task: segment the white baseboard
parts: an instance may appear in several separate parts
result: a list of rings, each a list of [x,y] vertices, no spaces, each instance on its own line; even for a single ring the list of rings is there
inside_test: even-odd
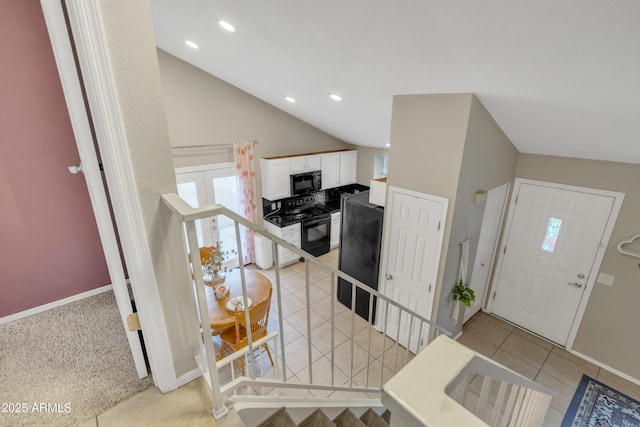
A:
[[[596,360],[577,351],[573,350],[569,350],[569,352],[606,370],[635,384],[640,385],[640,380],[632,377],[611,367],[610,367],[603,363]]]
[[[111,284],[65,298],[46,304],[7,316],[0,318],[0,324],[6,323],[23,318],[39,313],[77,301],[112,290],[113,288]]]
[[[196,368],[180,376],[176,379],[176,388],[178,388],[202,376],[202,372],[201,372],[200,368],[196,367]]]

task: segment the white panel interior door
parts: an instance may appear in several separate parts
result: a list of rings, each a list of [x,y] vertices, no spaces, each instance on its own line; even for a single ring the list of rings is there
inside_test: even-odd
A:
[[[481,309],[483,304],[491,273],[504,214],[510,184],[508,183],[490,190],[487,196],[474,264],[472,274],[470,281],[470,287],[475,291],[475,298],[470,307],[464,311],[464,322],[468,321],[471,317]]]
[[[593,268],[616,198],[584,191],[575,191],[542,185],[524,183],[519,185],[515,207],[506,243],[506,249],[497,282],[495,298],[492,309],[494,313],[522,327],[561,345],[565,345],[590,275],[596,273]]]
[[[390,186],[389,195],[389,208],[387,238],[387,249],[385,253],[385,276],[384,295],[428,319],[430,318],[440,256],[444,224],[443,216],[446,212],[447,200],[431,196],[421,195],[396,188]],[[421,340],[428,334],[428,328],[422,328],[422,336],[420,336],[420,322],[413,320],[405,313],[401,314],[399,309],[392,307],[388,311],[387,335],[415,351],[424,344]]]

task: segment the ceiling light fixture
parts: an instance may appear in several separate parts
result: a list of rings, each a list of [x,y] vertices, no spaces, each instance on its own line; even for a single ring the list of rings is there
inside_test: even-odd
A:
[[[392,144],[388,143],[387,142],[386,147],[390,147],[390,145]]]
[[[235,32],[235,27],[231,24],[226,21],[222,20],[220,20],[219,23],[220,26],[226,30],[230,32]]]
[[[293,98],[288,96],[284,98],[286,99],[284,100],[286,100],[291,103],[295,103],[297,101]]]
[[[185,40],[185,44],[190,47],[194,49],[199,49],[199,46],[195,43],[189,40]]]
[[[331,94],[330,96],[333,100],[337,101],[341,101],[342,99],[342,97],[336,94]]]

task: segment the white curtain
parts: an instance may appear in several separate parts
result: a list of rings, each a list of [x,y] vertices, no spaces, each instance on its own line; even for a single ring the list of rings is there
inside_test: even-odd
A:
[[[243,141],[233,143],[234,158],[238,180],[238,192],[240,204],[240,214],[253,223],[256,223],[257,209],[255,191],[255,169],[253,143]],[[243,261],[245,265],[255,261],[255,252],[253,238],[253,231],[241,226],[240,228],[243,253]]]

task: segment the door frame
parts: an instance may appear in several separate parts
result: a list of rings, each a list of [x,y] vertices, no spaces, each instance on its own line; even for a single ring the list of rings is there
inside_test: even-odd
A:
[[[388,263],[389,252],[388,249],[391,237],[391,227],[389,223],[395,194],[403,194],[412,197],[442,204],[441,215],[439,219],[440,225],[435,252],[436,254],[435,267],[431,280],[433,285],[430,297],[428,303],[428,312],[429,316],[422,316],[433,321],[433,308],[442,253],[443,242],[447,216],[449,199],[442,197],[428,194],[393,186],[388,186],[388,193],[383,222],[383,239],[378,281],[379,285],[378,291],[382,294],[386,296],[386,267]],[[377,330],[382,331],[386,320],[382,311],[381,303],[377,307],[376,324],[374,325]],[[428,328],[422,333],[427,337],[429,332]]]
[[[516,177],[513,189],[504,233],[499,246],[498,259],[495,268],[496,273],[491,283],[490,294],[495,295],[497,285],[501,276],[505,255],[505,248],[511,231],[517,199],[522,184],[535,185],[555,189],[582,192],[614,198],[613,206],[603,233],[603,239],[598,247],[592,267],[593,274],[590,274],[585,284],[585,290],[580,302],[570,329],[565,348],[568,351],[572,349],[579,328],[597,278],[597,273],[600,269],[615,223],[624,199],[625,193],[577,186]],[[491,296],[487,305],[487,312],[492,313],[494,300]]]
[[[61,3],[56,0],[41,0],[41,5],[47,24],[55,22],[57,37],[51,39],[57,65],[79,84],[81,72],[97,140],[105,166],[107,183],[113,203],[113,209],[125,258],[130,261],[128,267],[133,292],[136,300],[146,302],[137,306],[139,322],[143,327],[145,345],[154,383],[163,393],[176,389],[181,384],[176,374],[168,332],[155,276],[153,263],[142,217],[142,211],[128,149],[126,134],[103,26],[100,5],[93,0],[79,0],[65,3],[69,19],[69,31]],[[70,110],[87,112],[84,100],[76,97],[67,97],[67,79],[62,79],[65,98]],[[69,32],[73,35],[80,71],[76,69],[74,58],[66,55],[59,58],[58,53],[70,48]],[[79,138],[77,142],[82,153],[96,155],[93,139]],[[89,187],[90,196],[96,196],[96,191],[92,183]],[[97,160],[93,166],[98,167]],[[91,168],[90,161],[86,167]]]
[[[42,0],[41,4],[53,50],[77,147],[81,161],[82,171],[87,187],[111,281],[111,284],[139,379],[148,376],[146,364],[138,332],[129,330],[127,326],[127,318],[133,311],[119,248],[96,152],[94,147],[90,124],[74,60],[70,42],[60,2]]]
[[[470,285],[474,285],[474,279],[480,259],[480,254],[481,244],[486,243],[485,239],[488,237],[494,238],[494,236],[487,236],[483,232],[486,225],[485,221],[487,218],[487,208],[493,192],[504,189],[504,198],[501,204],[495,237],[493,246],[487,248],[487,257],[490,257],[490,261],[485,265],[488,269],[486,281],[482,284],[481,288],[483,291],[483,297],[482,301],[478,300],[478,309],[474,311],[468,309],[464,310],[463,324],[471,318],[476,313],[481,310],[484,310],[488,299],[491,276],[494,271],[494,267],[496,258],[496,254],[500,241],[500,235],[504,226],[504,220],[508,202],[511,186],[510,182],[491,189],[487,192],[487,196],[483,218],[479,235],[477,248],[470,281]],[[476,297],[477,295],[479,289],[476,289]]]

